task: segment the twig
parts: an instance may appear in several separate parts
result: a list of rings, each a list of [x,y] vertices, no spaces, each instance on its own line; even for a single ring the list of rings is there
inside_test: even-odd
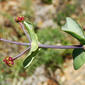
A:
[[[39,44],[39,47],[42,48],[48,48],[61,49],[72,49],[77,48],[75,49],[79,48],[83,48],[83,46],[81,45],[75,45],[63,46],[51,45]]]
[[[19,45],[26,45],[24,46],[29,45],[31,44],[29,43],[25,43],[17,42],[9,40],[8,40],[1,38],[0,37],[0,41],[1,41],[14,44]]]
[[[13,61],[14,60],[20,57],[30,49],[30,47],[29,47],[26,49],[15,57],[13,57]]]
[[[23,24],[20,22],[19,23],[20,25],[28,39],[31,44],[31,40],[29,35],[26,31]]]

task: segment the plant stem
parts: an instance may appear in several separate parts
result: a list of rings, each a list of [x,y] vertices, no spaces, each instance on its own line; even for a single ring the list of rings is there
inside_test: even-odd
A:
[[[17,42],[13,41],[0,38],[0,42],[1,41],[14,44],[19,45],[26,45],[24,46],[29,45],[31,44],[29,43],[25,43]]]
[[[75,45],[63,46],[51,45],[39,44],[38,47],[43,48],[48,48],[61,49],[75,49],[73,48],[77,49],[80,48],[84,48],[83,45]],[[24,43],[16,42],[8,40],[7,40],[0,38],[0,40],[6,42],[16,44],[18,45],[31,46],[31,43]]]
[[[81,45],[73,45],[69,46],[71,45],[67,46],[63,46],[51,45],[39,44],[39,47],[42,48],[48,48],[61,49],[72,49],[77,48],[75,49],[79,48],[83,48],[83,46]]]
[[[15,57],[13,57],[13,61],[14,60],[20,57],[30,49],[30,47],[27,48],[22,52]]]
[[[29,35],[26,31],[23,24],[20,22],[19,23],[20,25],[28,39],[31,44],[31,40]]]

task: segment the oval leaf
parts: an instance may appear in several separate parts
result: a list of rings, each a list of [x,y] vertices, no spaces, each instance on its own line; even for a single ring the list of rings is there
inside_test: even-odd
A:
[[[83,31],[79,24],[74,20],[72,18],[68,17],[66,19],[66,23],[63,27],[62,25],[62,30],[63,30],[68,33],[70,34],[78,40],[81,42],[79,43],[85,44],[85,39]]]
[[[85,62],[85,50],[81,49],[74,49],[73,52],[72,56],[73,54],[73,65],[75,70],[79,69]]]

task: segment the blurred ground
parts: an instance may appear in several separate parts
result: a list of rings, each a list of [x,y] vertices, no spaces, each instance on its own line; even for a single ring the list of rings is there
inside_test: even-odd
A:
[[[45,28],[50,27],[54,28],[61,27],[65,22],[64,18],[68,16],[70,16],[76,19],[81,25],[82,26],[84,26],[85,22],[84,23],[85,17],[85,1],[83,0],[79,1],[81,0],[52,0],[54,1],[50,4],[41,2],[44,0],[21,0],[0,0],[0,27],[2,28],[0,31],[0,37],[11,40],[24,42],[27,41],[24,35],[22,37],[23,32],[16,28],[16,27],[20,28],[19,26],[15,26],[15,22],[14,24],[12,19],[13,19],[18,15],[23,15],[25,16],[36,25],[35,29],[41,29]],[[72,63],[73,65],[72,59],[69,59],[67,58],[62,66],[62,70],[58,69],[56,69],[54,73],[52,72],[50,72],[50,74],[52,78],[50,78],[47,74],[45,67],[45,65],[41,65],[40,67],[36,68],[36,70],[34,73],[31,77],[26,77],[24,80],[24,77],[21,77],[17,78],[17,73],[14,75],[16,76],[15,79],[12,75],[13,79],[10,79],[8,75],[10,71],[9,70],[5,72],[4,76],[5,76],[7,75],[7,79],[2,79],[4,78],[1,74],[0,78],[1,78],[0,80],[3,80],[2,85],[8,84],[9,85],[59,85],[60,82],[60,85],[85,85],[85,73],[84,66],[77,71],[74,71]],[[14,56],[22,51],[25,47],[21,46],[11,45],[13,44],[8,44],[1,42],[0,43],[0,56],[5,56],[7,55],[12,56],[10,55]],[[75,40],[70,42],[74,43],[72,44],[76,44],[79,43]],[[68,4],[72,4],[72,6],[67,6]],[[57,23],[58,21],[56,20],[60,20],[59,23]],[[74,6],[75,2],[77,6]],[[15,67],[16,71],[18,68]],[[70,10],[70,12],[66,12],[69,10]],[[25,77],[25,73],[21,75],[24,75]],[[72,40],[70,36],[69,35],[70,39]],[[61,15],[63,15],[63,19],[62,17]],[[1,66],[2,72],[3,70]],[[61,11],[65,10],[64,11],[64,12]],[[11,15],[12,17],[12,18],[10,17]],[[8,67],[7,69],[9,69]],[[63,69],[63,73],[62,71]],[[15,72],[14,70],[13,72]],[[57,15],[58,14],[60,15]]]
[[[71,60],[69,61],[64,63],[64,74],[58,69],[56,70],[55,75],[56,78],[59,82],[60,80],[60,85],[84,85],[85,84],[84,80],[85,82],[85,77],[84,79],[85,75],[85,70],[84,72],[85,65],[80,69],[77,71],[76,72],[73,68],[73,64],[72,66],[73,61]],[[25,80],[25,82],[23,83],[26,83],[22,85],[25,85],[27,82],[28,85],[58,85],[56,82],[51,79],[52,80],[48,79],[48,76],[47,78],[44,69],[43,71],[43,66],[42,66],[38,68],[37,68],[33,76]],[[33,78],[33,82],[32,80]],[[29,84],[28,83],[29,80]]]

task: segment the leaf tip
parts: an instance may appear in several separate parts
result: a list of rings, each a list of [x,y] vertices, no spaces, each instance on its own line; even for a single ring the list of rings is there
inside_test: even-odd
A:
[[[78,70],[80,67],[76,67],[73,63],[74,70]]]

